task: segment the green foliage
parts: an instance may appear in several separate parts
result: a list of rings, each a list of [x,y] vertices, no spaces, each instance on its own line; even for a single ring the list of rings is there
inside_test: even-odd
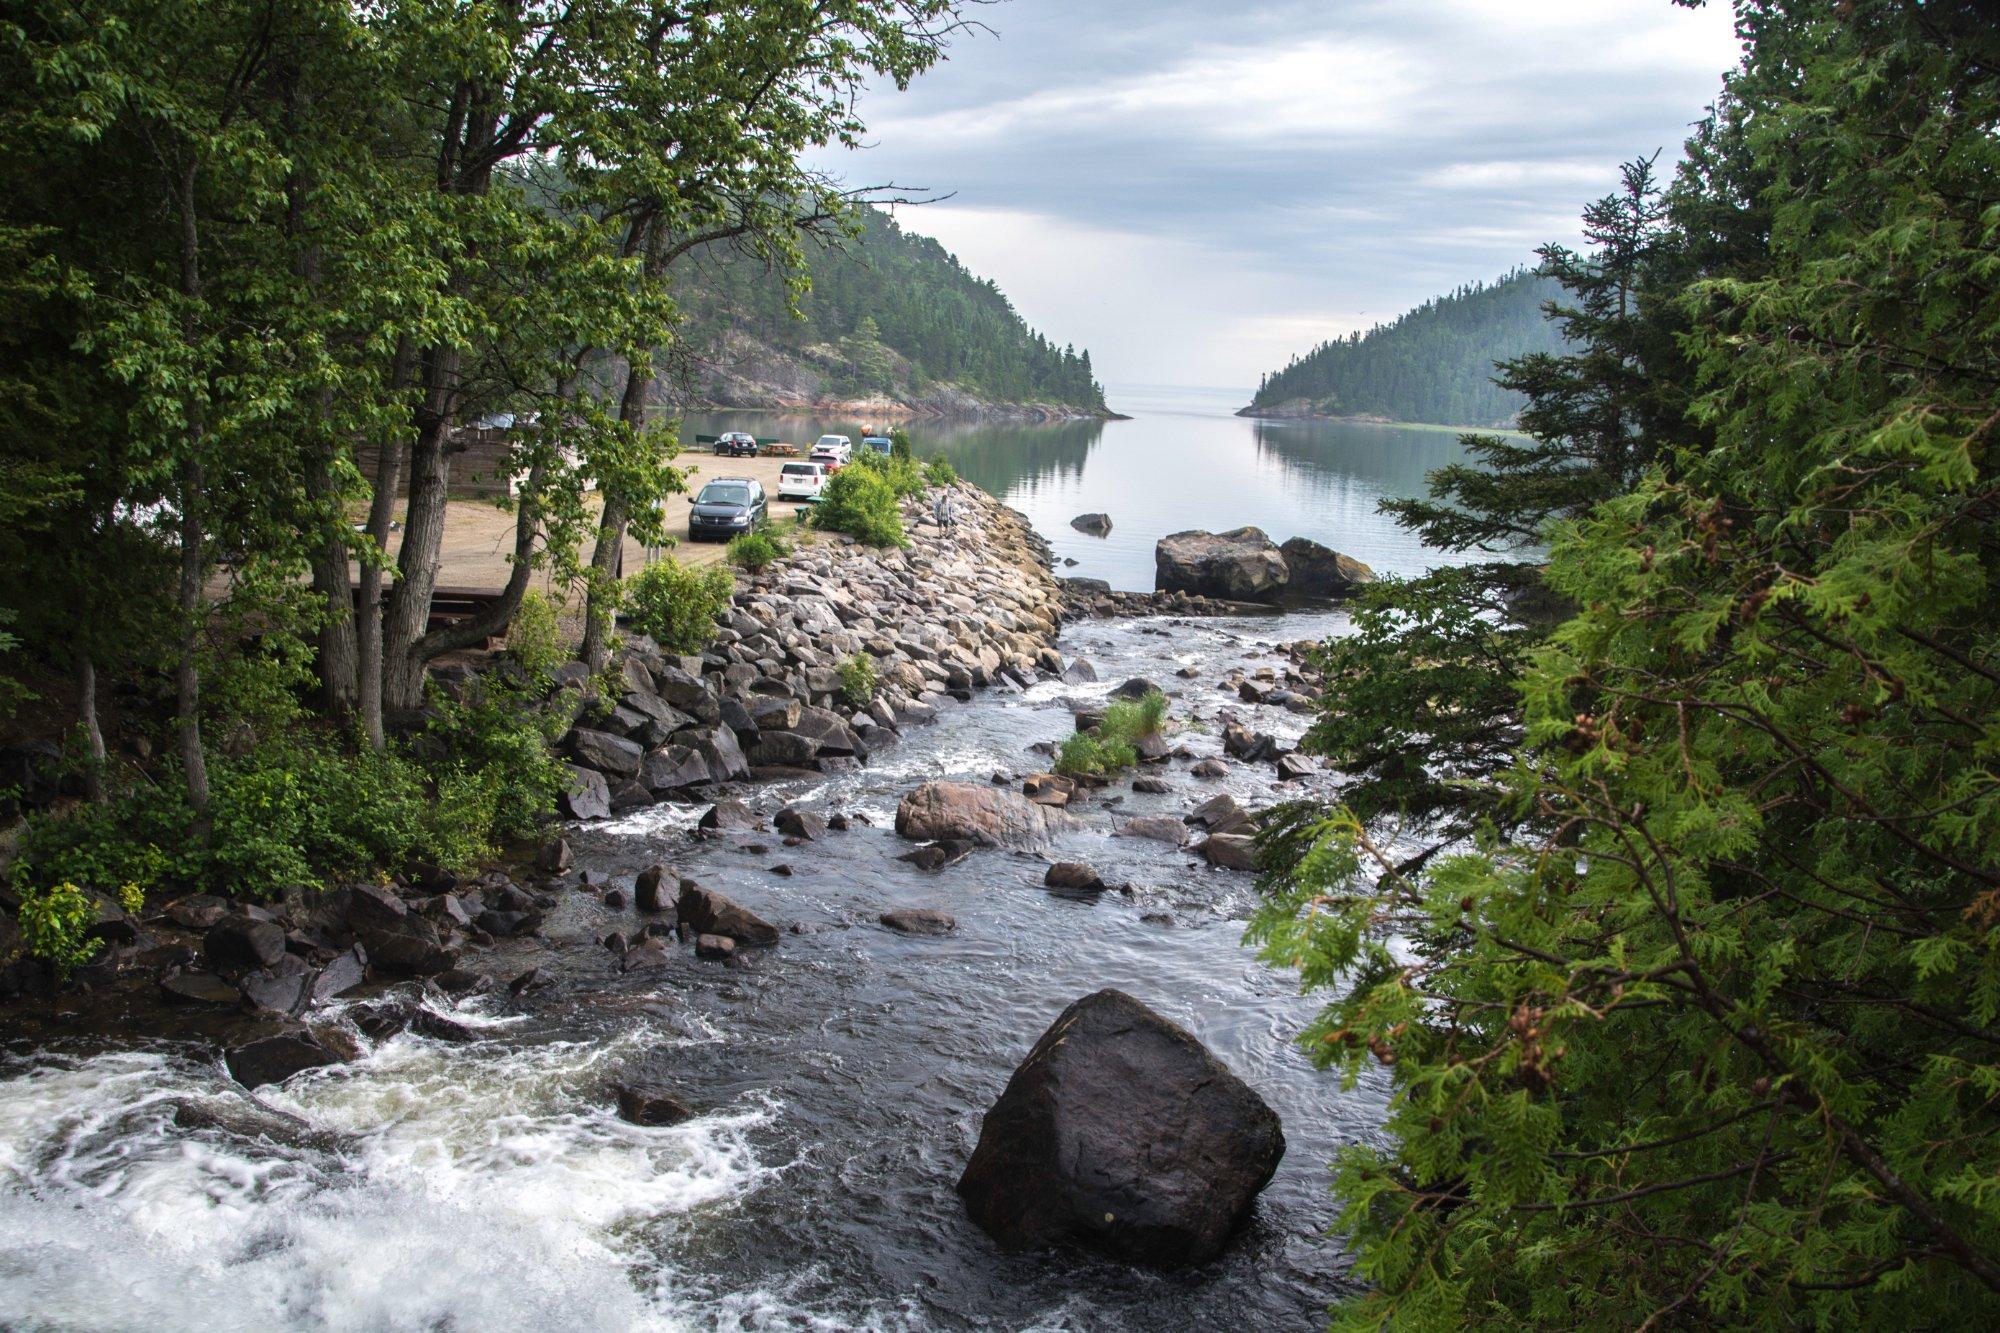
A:
[[[892,458],[914,461],[913,443],[907,430],[902,427],[895,427],[890,431],[891,453]]]
[[[1387,324],[1324,343],[1263,379],[1252,405],[1262,409],[1299,404],[1318,414],[1381,417],[1402,421],[1473,425],[1509,425],[1525,401],[1517,387],[1494,381],[1494,370],[1513,358],[1532,353],[1558,354],[1563,347],[1559,329],[1544,318],[1542,306],[1557,295],[1556,285],[1543,275],[1519,269],[1490,284],[1475,282],[1428,301]]]
[[[907,546],[897,493],[887,475],[888,467],[859,464],[844,468],[828,481],[819,504],[812,510],[812,523],[819,529],[848,533],[874,546]]]
[[[731,563],[754,573],[791,554],[791,547],[781,536],[759,532],[746,532],[731,538],[727,546],[727,558]]]
[[[558,606],[553,599],[532,588],[524,594],[507,629],[506,649],[532,682],[548,681],[569,655],[561,634]]]
[[[877,674],[873,659],[867,653],[856,653],[840,663],[838,670],[843,695],[849,704],[856,709],[866,708],[873,700],[877,687]]]
[[[867,450],[858,455],[851,467],[865,468],[881,477],[898,499],[919,494],[925,487],[924,473],[912,456],[882,455]]]
[[[958,475],[948,456],[940,454],[930,459],[925,465],[923,474],[925,485],[935,487],[942,487],[954,485],[958,479]]]
[[[1004,294],[990,281],[974,277],[935,240],[905,232],[887,212],[869,207],[858,212],[853,244],[819,251],[808,259],[808,290],[797,297],[795,315],[783,286],[770,282],[760,261],[719,249],[696,256],[678,293],[688,317],[688,341],[699,347],[717,348],[725,336],[748,336],[821,365],[836,348],[835,376],[848,388],[860,391],[918,392],[948,382],[995,401],[1056,403],[1101,412],[1105,403],[1087,351],[1057,346],[1025,325]]]
[[[1394,1089],[1385,1143],[1343,1151],[1334,1183],[1365,1291],[1336,1312],[1338,1327],[1991,1327],[2000,1316],[2000,600],[2000,463],[1990,443],[2000,381],[2000,86],[1991,18],[1975,5],[1739,3],[1749,53],[1656,219],[1629,188],[1589,269],[1564,276],[1592,328],[1575,362],[1549,367],[1529,396],[1574,463],[1611,466],[1612,486],[1524,466],[1484,495],[1485,519],[1548,535],[1553,631],[1479,630],[1465,587],[1390,590],[1358,647],[1329,653],[1352,691],[1362,670],[1424,664],[1407,709],[1378,693],[1314,729],[1335,753],[1416,742],[1423,773],[1374,762],[1359,806],[1291,812],[1250,937],[1329,1001],[1301,1042],[1351,1082],[1384,1065]],[[1451,806],[1452,743],[1465,742],[1482,802]],[[1642,256],[1625,291],[1590,289],[1623,252]],[[1381,816],[1406,808],[1468,835],[1444,840]],[[1427,712],[1431,726],[1372,741],[1370,726]],[[1482,667],[1515,685],[1511,712],[1475,679]],[[1453,737],[1488,720],[1519,732]],[[1540,470],[1567,498],[1525,485]]]
[[[1103,721],[1091,732],[1078,732],[1066,737],[1059,748],[1054,772],[1067,776],[1092,775],[1100,776],[1135,765],[1139,756],[1137,745],[1141,738],[1158,734],[1164,726],[1169,704],[1164,695],[1154,690],[1137,699],[1117,699],[1107,709]]]
[[[24,944],[31,955],[51,963],[60,977],[67,977],[79,966],[91,959],[102,945],[88,933],[97,916],[97,905],[88,894],[72,883],[66,881],[41,890],[24,893],[17,917]]]
[[[650,636],[669,653],[697,653],[713,639],[717,616],[726,608],[734,591],[734,582],[727,569],[719,566],[691,567],[669,558],[657,560],[625,581],[622,600],[634,629]]]

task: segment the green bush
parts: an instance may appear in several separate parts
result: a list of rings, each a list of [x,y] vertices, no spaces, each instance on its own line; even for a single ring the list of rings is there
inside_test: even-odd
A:
[[[849,533],[872,546],[902,546],[907,544],[897,495],[881,468],[867,465],[845,467],[829,481],[813,514],[814,525],[825,530]]]
[[[30,954],[50,962],[60,976],[66,977],[95,954],[101,943],[87,933],[96,919],[97,906],[88,894],[73,883],[65,881],[40,891],[24,893],[17,916],[23,940]]]
[[[953,485],[959,478],[947,455],[940,454],[930,459],[923,469],[923,477],[926,485],[938,487]]]
[[[857,457],[856,464],[880,475],[888,484],[898,499],[921,493],[925,485],[922,471],[911,456],[885,456],[869,452]]]
[[[1065,739],[1059,750],[1054,771],[1065,776],[1102,775],[1135,765],[1138,758],[1137,742],[1143,737],[1157,734],[1164,726],[1168,705],[1165,696],[1154,690],[1138,699],[1121,699],[1111,704],[1102,723],[1091,733],[1076,733]]]
[[[727,558],[731,563],[754,573],[791,554],[791,548],[783,538],[761,532],[747,532],[730,539],[727,548]]]
[[[529,590],[523,597],[507,629],[506,646],[509,653],[533,681],[546,681],[568,656],[559,626],[559,606],[554,600],[536,590]]]
[[[898,427],[891,430],[889,437],[891,442],[891,456],[896,459],[914,461],[913,443],[906,429]]]
[[[735,584],[727,569],[717,566],[695,569],[670,558],[659,560],[624,581],[622,601],[633,627],[653,638],[667,653],[696,654],[710,642],[716,629],[716,618],[728,604]]]
[[[176,780],[138,786],[103,802],[29,820],[13,877],[31,892],[68,884],[115,886],[128,907],[152,890],[209,891],[241,898],[268,898],[330,877],[399,872],[422,862],[462,871],[493,853],[495,841],[524,837],[553,809],[568,775],[549,747],[564,724],[560,715],[538,711],[525,694],[489,681],[473,689],[463,703],[437,694],[425,729],[379,753],[319,727],[265,725],[262,738],[241,755],[217,756],[211,765],[212,798],[204,837],[195,836],[196,822]],[[60,947],[61,935],[51,927],[50,948]]]
[[[858,709],[867,707],[873,700],[877,686],[877,674],[873,659],[865,653],[856,653],[841,663],[838,669],[843,695],[851,706]]]

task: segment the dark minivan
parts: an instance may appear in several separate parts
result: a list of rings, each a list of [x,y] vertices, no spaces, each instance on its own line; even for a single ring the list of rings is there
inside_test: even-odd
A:
[[[763,525],[768,519],[767,501],[761,484],[752,478],[719,478],[706,484],[692,500],[688,536],[690,541],[725,540]]]

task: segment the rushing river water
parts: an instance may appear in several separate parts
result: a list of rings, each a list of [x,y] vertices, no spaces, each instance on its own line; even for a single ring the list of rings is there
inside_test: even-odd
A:
[[[1182,530],[1260,526],[1279,542],[1294,536],[1310,537],[1387,573],[1416,574],[1436,559],[1377,509],[1380,499],[1421,496],[1427,472],[1466,457],[1455,431],[1436,428],[1319,421],[1267,421],[1235,417],[1249,391],[1140,387],[1111,394],[1111,402],[1131,420],[1075,422],[1049,426],[983,421],[915,422],[907,426],[919,454],[947,452],[960,473],[1023,512],[1053,542],[1058,557],[1076,560],[1063,574],[1105,579],[1117,588],[1146,591],[1154,586],[1153,544],[1163,535]],[[683,424],[686,438],[736,429],[808,442],[829,431],[854,435],[873,423],[827,417],[735,412],[694,415]],[[1071,528],[1069,520],[1085,512],[1107,512],[1114,522],[1108,538],[1090,537]]]
[[[28,1329],[1298,1329],[1314,1327],[1348,1282],[1325,1167],[1340,1148],[1377,1132],[1387,1088],[1374,1074],[1352,1090],[1312,1068],[1292,1040],[1315,1006],[1239,943],[1253,897],[1249,881],[1154,842],[1110,836],[1114,818],[1184,811],[1218,789],[1259,804],[1272,798],[1268,766],[1238,766],[1219,784],[1169,765],[1174,793],[1093,803],[1050,853],[1087,861],[1130,891],[1072,900],[1039,886],[1047,856],[985,850],[935,875],[896,860],[895,801],[922,779],[1030,772],[1047,762],[1030,749],[1071,729],[1070,703],[1142,674],[1168,687],[1183,743],[1199,757],[1218,752],[1223,671],[1265,663],[1268,642],[1342,632],[1338,612],[1235,621],[1080,623],[1061,646],[1096,663],[1100,684],[987,691],[854,771],[748,793],[766,815],[788,801],[872,820],[803,847],[754,833],[698,842],[687,831],[702,807],[658,807],[576,835],[579,865],[621,882],[661,859],[788,928],[779,946],[724,966],[678,954],[670,971],[622,977],[597,939],[637,920],[572,891],[535,939],[474,960],[503,978],[535,966],[549,985],[452,1007],[481,1039],[456,1045],[405,1034],[369,1047],[363,1059],[259,1090],[271,1118],[225,1077],[208,1046],[23,1046],[0,1067],[0,1327]],[[1289,1149],[1246,1230],[1220,1260],[1192,1272],[1160,1274],[1069,1254],[1004,1255],[969,1221],[953,1190],[987,1109],[1035,1038],[1070,1001],[1107,985],[1125,989],[1189,1028],[1281,1114]],[[1409,456],[1335,432],[1271,430],[1194,414],[1065,429],[1006,465],[1000,447],[950,443],[963,469],[1030,510],[1063,551],[1094,552],[1075,572],[1113,576],[1155,529],[1260,520],[1281,535],[1305,531],[1388,569],[1414,568],[1417,554],[1368,510],[1373,496],[1409,490],[1456,449],[1448,434],[1405,432]],[[704,1114],[675,1128],[637,1128],[617,1118],[608,1085],[632,1073],[666,1082]],[[903,938],[876,923],[894,906],[939,906],[959,920],[951,937]],[[1120,527],[1095,549],[1065,522],[1079,508],[1107,508]],[[1303,719],[1262,708],[1256,725],[1295,738]]]

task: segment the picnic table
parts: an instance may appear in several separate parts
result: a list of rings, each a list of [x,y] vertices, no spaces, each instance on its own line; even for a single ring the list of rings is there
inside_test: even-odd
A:
[[[775,440],[767,441],[760,439],[759,443],[761,455],[769,457],[797,457],[801,448],[795,444]]]

